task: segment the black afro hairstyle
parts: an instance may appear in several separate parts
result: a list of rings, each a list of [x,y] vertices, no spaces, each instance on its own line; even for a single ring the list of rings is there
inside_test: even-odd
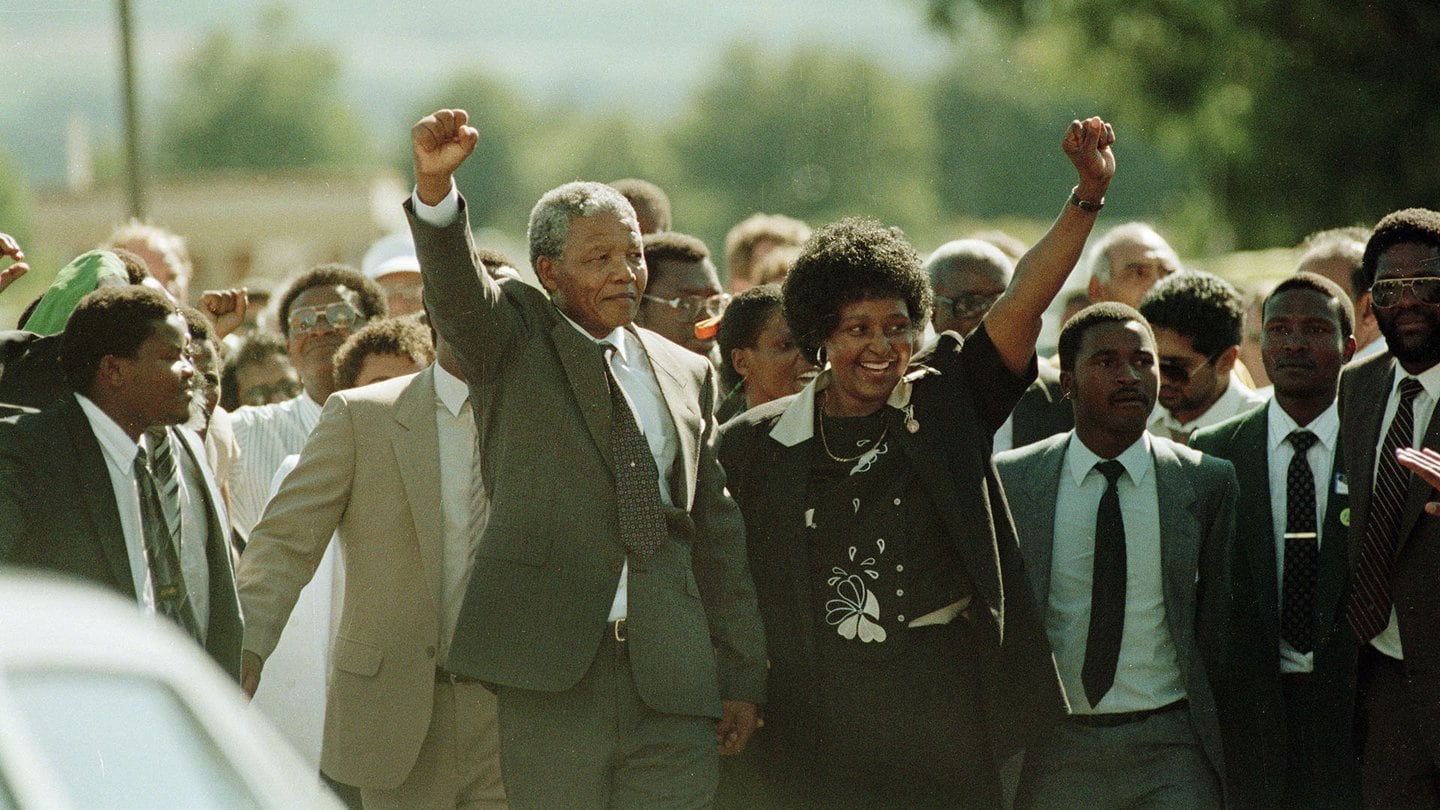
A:
[[[1085,334],[1090,328],[1104,324],[1137,322],[1145,326],[1147,332],[1151,332],[1152,344],[1154,339],[1150,325],[1139,311],[1132,307],[1118,302],[1102,302],[1085,307],[1069,319],[1061,329],[1058,339],[1058,349],[1060,368],[1065,371],[1074,371],[1080,348]]]
[[[1378,258],[1387,250],[1396,245],[1406,243],[1416,243],[1440,248],[1440,212],[1421,208],[1410,208],[1393,212],[1384,217],[1376,226],[1366,246],[1362,262],[1361,272],[1367,291],[1376,278]],[[1440,266],[1436,266],[1434,271],[1440,275]]]
[[[1354,315],[1354,306],[1345,290],[1329,278],[1308,271],[1297,273],[1281,281],[1266,297],[1262,306],[1262,323],[1271,300],[1281,293],[1293,290],[1306,290],[1313,291],[1328,299],[1334,299],[1337,303],[1336,308],[1341,335],[1348,336],[1353,335]]]
[[[739,383],[741,378],[733,363],[732,350],[740,348],[755,348],[760,333],[773,313],[784,305],[781,289],[777,285],[766,284],[750,288],[736,295],[726,309],[717,331],[716,340],[722,362],[720,371],[723,385],[728,389]]]
[[[1173,274],[1163,279],[1145,295],[1138,308],[1153,328],[1165,328],[1190,339],[1195,351],[1210,358],[1241,342],[1245,306],[1244,299],[1230,283],[1212,274],[1201,270]]]
[[[919,256],[899,228],[885,226],[871,219],[847,218],[821,227],[808,239],[785,282],[783,290],[785,316],[797,343],[812,358],[838,326],[841,309],[848,304],[867,299],[903,299],[912,322],[921,325],[928,316],[932,303],[932,290]]]
[[[357,294],[359,307],[362,317],[372,319],[385,317],[388,313],[387,299],[378,284],[350,266],[337,263],[328,263],[319,265],[296,276],[291,282],[279,300],[277,307],[279,324],[284,336],[289,339],[289,312],[296,298],[306,290],[316,287],[327,287],[344,286]]]

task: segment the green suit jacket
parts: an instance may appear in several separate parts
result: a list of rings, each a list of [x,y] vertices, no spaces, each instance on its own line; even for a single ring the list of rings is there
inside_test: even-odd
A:
[[[1274,401],[1193,434],[1190,447],[1232,462],[1241,489],[1236,508],[1236,534],[1231,557],[1231,595],[1222,643],[1221,685],[1217,689],[1233,806],[1272,807],[1283,806],[1287,743],[1286,716],[1279,670],[1280,602],[1271,497],[1285,498],[1285,493],[1271,493],[1268,462],[1268,417]],[[1357,646],[1346,622],[1344,609],[1348,583],[1347,528],[1341,517],[1349,508],[1348,487],[1337,491],[1337,474],[1344,472],[1343,455],[1336,449],[1323,524],[1315,601],[1314,683],[1317,707],[1304,733],[1313,739],[1317,755],[1316,772],[1325,776],[1334,806],[1359,806],[1359,774],[1354,739]]]
[[[620,540],[610,447],[611,403],[601,354],[538,289],[517,281],[495,281],[475,263],[465,215],[446,228],[434,228],[409,214],[434,325],[455,350],[468,379],[483,453],[482,472],[492,501],[450,652],[449,668],[493,684],[540,691],[563,691],[576,685],[587,672],[608,629],[606,620],[626,555]],[[724,491],[724,477],[715,453],[715,374],[706,360],[644,329],[631,327],[644,347],[680,442],[670,487],[675,509],[667,511],[668,539],[649,560],[629,559],[627,648],[639,696],[656,712],[720,717],[721,698],[764,702],[765,642],[745,554],[743,527],[737,507]]]

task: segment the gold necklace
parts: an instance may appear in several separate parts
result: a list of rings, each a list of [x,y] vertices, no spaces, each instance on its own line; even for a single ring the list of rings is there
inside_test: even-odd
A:
[[[819,414],[820,434],[824,451],[830,459],[838,463],[847,463],[857,461],[876,447],[883,441],[888,431],[888,422],[881,414],[882,430],[876,440],[867,448],[857,455],[848,458],[837,456],[829,447],[825,432],[825,416],[823,403],[826,398],[822,396],[821,406],[817,408]]]

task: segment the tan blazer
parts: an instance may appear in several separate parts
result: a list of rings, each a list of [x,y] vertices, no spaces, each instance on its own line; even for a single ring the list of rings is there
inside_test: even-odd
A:
[[[440,615],[442,533],[434,367],[416,374],[332,395],[295,468],[283,483],[252,532],[237,575],[245,623],[244,649],[265,658],[273,651],[301,590],[314,574],[333,532],[339,535],[345,566],[344,606],[333,653],[321,757],[321,769],[335,780],[373,790],[397,787],[413,769],[431,720]]]

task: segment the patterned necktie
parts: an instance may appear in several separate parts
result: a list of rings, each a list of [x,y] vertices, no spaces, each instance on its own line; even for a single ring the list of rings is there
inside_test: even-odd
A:
[[[157,608],[161,613],[174,621],[190,635],[203,644],[199,628],[186,588],[178,554],[178,537],[171,534],[161,503],[158,483],[149,466],[146,450],[140,447],[134,461],[134,472],[139,488],[142,535]]]
[[[1392,581],[1395,553],[1399,544],[1398,531],[1410,475],[1399,463],[1395,455],[1399,448],[1412,446],[1414,425],[1414,400],[1423,388],[1417,379],[1407,377],[1399,383],[1400,402],[1381,446],[1365,535],[1352,578],[1352,586],[1347,613],[1348,622],[1361,644],[1367,643],[1387,627],[1392,607]]]
[[[172,535],[177,538],[183,537],[182,520],[179,493],[179,474],[176,457],[173,452],[171,436],[168,428],[163,425],[146,430],[147,442],[150,447],[150,467],[156,481],[167,524]]]
[[[1112,459],[1096,463],[1095,467],[1107,480],[1107,486],[1099,502],[1096,519],[1092,582],[1091,613],[1081,678],[1090,707],[1095,707],[1113,685],[1124,631],[1127,578],[1127,565],[1125,529],[1118,495],[1117,482],[1125,467],[1117,460]]]
[[[602,343],[603,362],[612,405],[610,443],[615,473],[615,485],[620,537],[623,545],[640,560],[648,559],[660,546],[666,535],[666,529],[659,492],[658,469],[648,444],[640,430],[630,406],[610,367],[614,346]]]
[[[1318,542],[1315,485],[1314,476],[1305,454],[1318,442],[1318,437],[1308,430],[1295,430],[1286,438],[1294,447],[1294,454],[1289,464],[1287,478],[1287,517],[1284,541],[1282,613],[1280,626],[1281,638],[1299,653],[1306,654],[1313,649],[1315,587],[1318,567]]]

